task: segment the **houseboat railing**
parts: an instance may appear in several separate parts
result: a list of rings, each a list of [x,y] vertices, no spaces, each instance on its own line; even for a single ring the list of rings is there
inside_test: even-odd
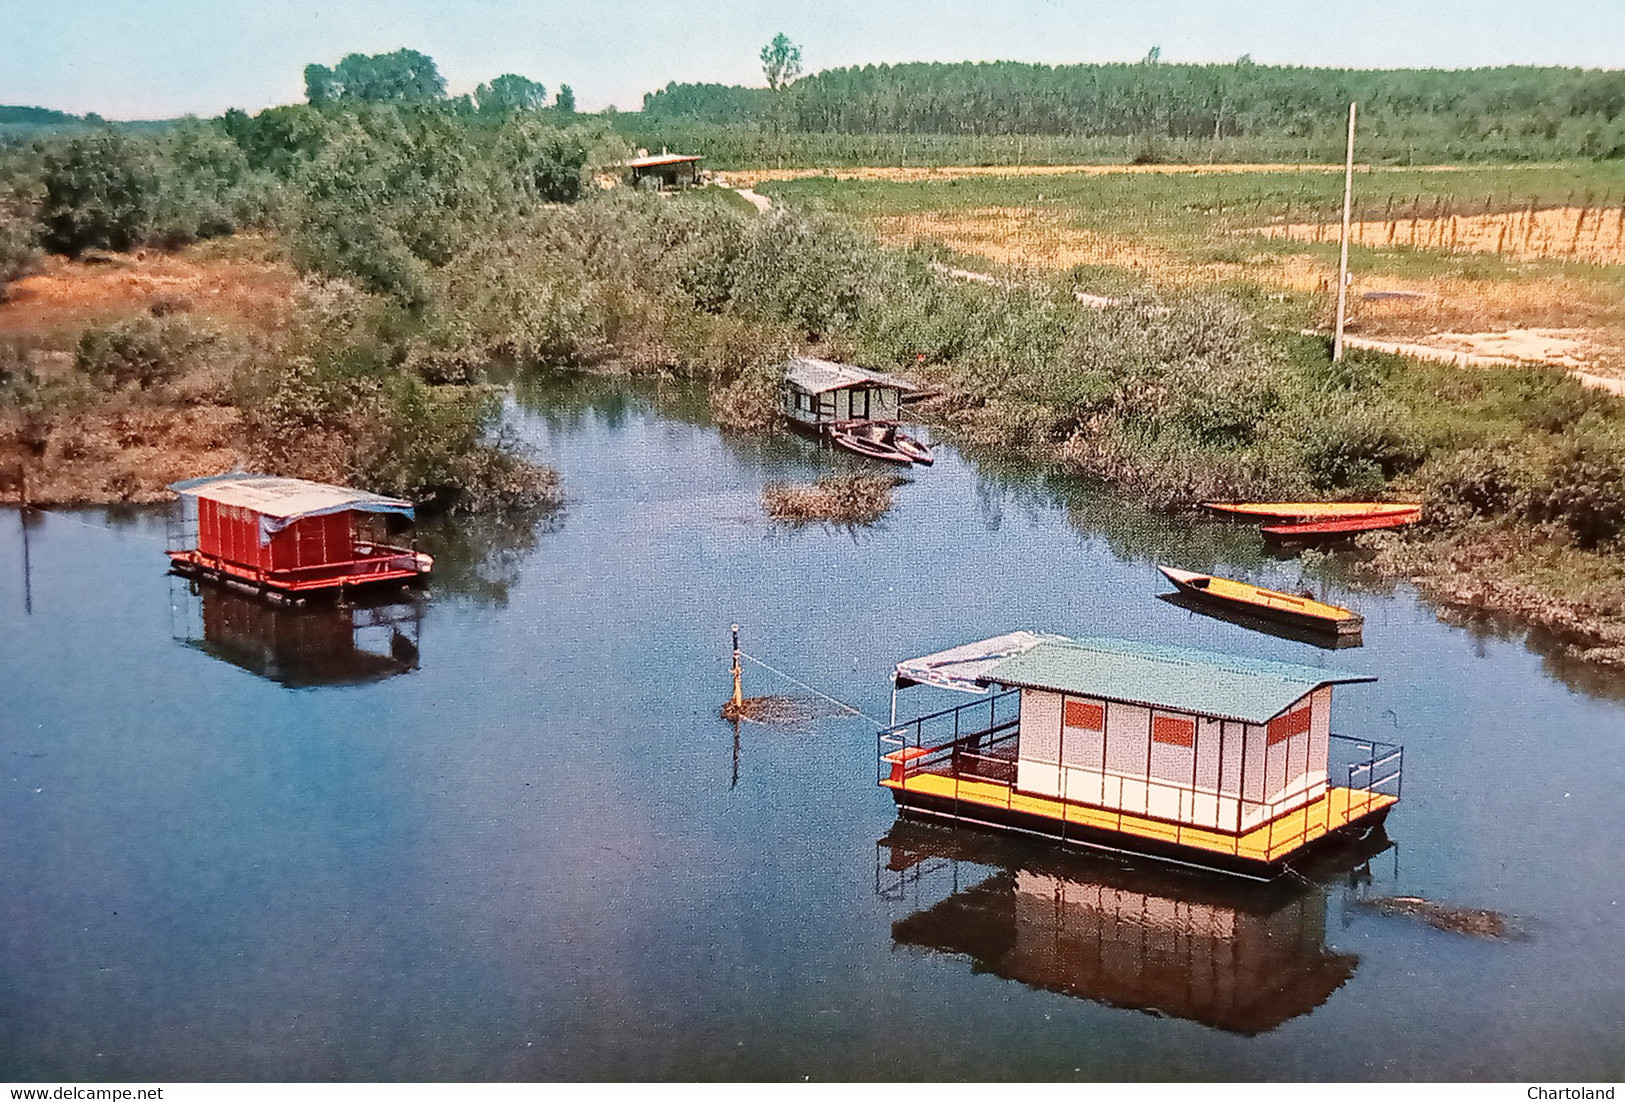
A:
[[[1099,800],[1063,799],[1063,822],[1072,820],[1066,809],[1074,805],[1115,816],[1120,830],[1126,815],[1161,821],[1177,842],[1198,833],[1208,842],[1220,834],[1234,840],[1230,852],[1240,854],[1242,837],[1249,838],[1249,852],[1261,848],[1264,859],[1274,859],[1401,796],[1403,749],[1395,744],[1330,734],[1328,768],[1324,780],[1310,774],[1303,785],[1271,801],[1248,799],[1195,785],[1100,769],[1091,771],[1098,780]],[[878,735],[879,776],[907,789],[909,779],[926,773],[952,779],[954,800],[964,798],[964,784],[975,785],[975,802],[1013,807],[1017,764],[1014,752],[1019,734],[1019,689],[991,698],[937,712],[881,730]],[[1213,822],[1199,825],[1180,821],[1195,816],[1199,802],[1213,808]],[[1145,793],[1140,808],[1123,806],[1125,791],[1131,787]],[[1319,797],[1329,789],[1347,790],[1336,800]],[[1105,798],[1115,788],[1116,802]],[[1004,791],[989,793],[989,785]]]
[[[190,553],[200,558],[236,567],[258,578],[295,580],[306,577],[362,576],[387,572],[392,569],[416,571],[418,563],[416,553],[410,549],[381,545],[366,545],[367,553],[350,559],[287,567],[267,567],[233,563],[223,557],[189,549]]]
[[[983,757],[995,739],[999,742],[1014,741],[1019,720],[1020,690],[1008,690],[967,704],[941,710],[882,729],[877,737],[881,776],[895,773],[893,759],[906,761],[912,772],[926,770],[942,772],[942,765],[951,763],[956,754],[967,764]]]

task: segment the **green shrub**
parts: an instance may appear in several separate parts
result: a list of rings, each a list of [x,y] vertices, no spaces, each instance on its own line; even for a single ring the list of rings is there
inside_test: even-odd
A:
[[[39,215],[42,243],[50,250],[75,257],[88,248],[126,250],[141,240],[150,227],[159,182],[149,147],[107,130],[84,136],[57,139],[46,147],[41,160],[42,201]]]
[[[142,317],[105,326],[92,326],[83,332],[77,345],[75,367],[102,387],[119,388],[133,383],[144,390],[170,382],[189,366],[193,357],[211,338],[198,332],[186,319]]]
[[[38,227],[31,204],[18,197],[0,194],[0,302],[6,298],[7,285],[27,274],[36,260]]]
[[[1565,525],[1580,546],[1595,547],[1615,541],[1625,530],[1625,426],[1590,413],[1555,443],[1543,490],[1533,495],[1532,519],[1558,521]]]
[[[1329,401],[1303,410],[1297,443],[1301,463],[1313,487],[1323,491],[1379,492],[1393,477],[1416,470],[1426,459],[1430,449],[1413,426],[1406,410],[1398,405]]]

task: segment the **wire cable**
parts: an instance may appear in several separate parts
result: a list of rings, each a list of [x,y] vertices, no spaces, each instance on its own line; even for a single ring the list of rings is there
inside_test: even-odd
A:
[[[863,718],[879,727],[889,726],[885,722],[878,720],[852,705],[827,694],[756,657],[741,650],[740,655],[761,667],[835,705],[855,716]]]

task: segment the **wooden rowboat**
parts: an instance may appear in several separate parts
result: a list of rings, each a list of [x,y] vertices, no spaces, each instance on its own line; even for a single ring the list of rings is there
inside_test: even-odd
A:
[[[929,447],[899,430],[894,424],[870,422],[831,426],[828,430],[828,439],[837,445],[864,456],[894,463],[930,465],[934,460]]]
[[[1194,598],[1275,620],[1343,635],[1359,633],[1363,627],[1363,617],[1343,607],[1322,603],[1306,597],[1265,589],[1241,582],[1159,565],[1157,569],[1183,592]]]
[[[1259,529],[1267,543],[1303,543],[1354,535],[1362,532],[1396,528],[1417,523],[1421,516],[1420,506],[1407,511],[1285,524],[1264,526]]]
[[[1210,502],[1202,504],[1204,508],[1219,514],[1246,520],[1296,523],[1385,516],[1417,511],[1422,507],[1418,503],[1370,502],[1241,502],[1231,503]]]

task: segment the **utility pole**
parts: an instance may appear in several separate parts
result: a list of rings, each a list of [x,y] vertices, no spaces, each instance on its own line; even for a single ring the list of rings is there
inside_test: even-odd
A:
[[[732,627],[733,645],[731,674],[733,681],[732,706],[736,713],[743,709],[742,687],[742,673],[740,663],[741,652],[739,646],[739,626],[735,623]]]
[[[1349,111],[1345,180],[1336,317],[1333,353],[1333,362],[1340,361],[1343,355],[1348,277],[1348,253],[1351,219],[1352,176],[1355,124],[1357,103],[1351,101]]]

